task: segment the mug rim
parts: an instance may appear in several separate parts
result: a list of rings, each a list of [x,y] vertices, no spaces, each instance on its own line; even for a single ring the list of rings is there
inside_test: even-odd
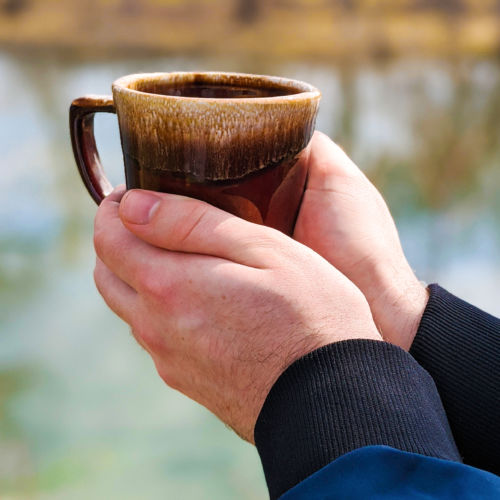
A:
[[[322,97],[320,92],[315,86],[303,81],[282,77],[266,75],[231,72],[203,71],[181,71],[179,72],[162,72],[136,73],[122,76],[113,82],[112,89],[127,93],[148,96],[161,99],[173,99],[182,101],[203,102],[216,102],[220,103],[227,102],[233,103],[238,102],[269,103],[283,100],[290,101],[308,100]],[[259,81],[267,82],[279,87],[286,87],[297,90],[297,93],[263,97],[225,97],[221,98],[211,97],[193,97],[158,94],[151,92],[147,92],[131,88],[129,86],[140,80],[148,80],[153,81],[162,77],[186,77],[189,75],[193,76],[214,77],[234,77],[237,79],[249,79],[253,81]]]

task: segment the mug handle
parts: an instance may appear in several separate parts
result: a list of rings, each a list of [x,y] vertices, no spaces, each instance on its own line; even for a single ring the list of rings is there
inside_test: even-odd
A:
[[[102,167],[94,136],[94,115],[98,112],[117,113],[111,96],[88,95],[74,100],[70,106],[69,117],[70,132],[73,150],[74,155],[80,175],[88,191],[95,202],[99,205],[106,196],[110,194],[113,188],[106,176]]]

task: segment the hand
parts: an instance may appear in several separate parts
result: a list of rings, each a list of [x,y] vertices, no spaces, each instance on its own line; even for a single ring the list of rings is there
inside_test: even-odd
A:
[[[295,228],[294,238],[320,254],[353,282],[362,291],[369,303],[375,322],[385,339],[409,351],[428,299],[427,289],[418,280],[405,258],[394,222],[381,195],[366,177],[341,149],[324,134],[316,132],[299,161],[307,162],[309,174],[307,186]]]
[[[313,350],[329,343],[356,338],[382,340],[373,322],[368,304],[360,291],[344,276],[313,251],[275,230],[245,221],[197,200],[179,196],[134,190],[123,196],[123,190],[114,193],[104,200],[98,210],[95,222],[95,246],[98,258],[95,270],[95,281],[100,292],[111,309],[130,325],[137,340],[150,354],[160,375],[166,383],[207,407],[246,440],[253,442],[254,425],[269,390],[281,373],[295,360]]]

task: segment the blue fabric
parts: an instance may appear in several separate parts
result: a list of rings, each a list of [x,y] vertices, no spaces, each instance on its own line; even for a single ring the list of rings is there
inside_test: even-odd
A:
[[[459,463],[401,451],[385,446],[367,446],[345,454],[310,476],[280,497],[280,500],[342,500],[367,499],[371,500],[384,499],[447,499],[451,500],[464,499],[477,500],[500,499],[500,477],[490,473]]]

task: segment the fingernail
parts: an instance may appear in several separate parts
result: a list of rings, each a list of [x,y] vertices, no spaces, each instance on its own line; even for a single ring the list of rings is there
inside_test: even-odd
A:
[[[143,225],[148,223],[158,208],[160,203],[160,198],[152,193],[138,190],[132,190],[127,192],[120,202],[120,215],[128,222],[134,224]]]

